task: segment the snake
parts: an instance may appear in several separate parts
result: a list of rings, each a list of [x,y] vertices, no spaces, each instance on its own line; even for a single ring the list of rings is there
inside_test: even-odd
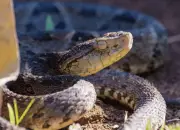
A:
[[[102,5],[91,4],[87,3],[69,2],[14,2],[14,7],[16,19],[16,25],[19,42],[19,46],[21,59],[21,67],[20,74],[17,81],[10,82],[1,87],[1,107],[0,128],[3,130],[23,130],[27,129],[38,130],[57,130],[65,127],[80,119],[85,113],[93,108],[97,97],[106,97],[115,100],[133,110],[133,114],[130,116],[119,130],[145,130],[147,123],[150,119],[153,129],[157,129],[164,123],[166,115],[166,103],[163,97],[153,84],[135,74],[142,74],[148,72],[154,71],[165,63],[168,52],[167,35],[166,30],[162,24],[152,17],[146,15],[139,12]],[[8,118],[7,103],[13,103],[14,97],[17,101],[19,106],[19,111],[22,112],[29,101],[35,98],[35,102],[19,126],[16,126],[7,121]]]

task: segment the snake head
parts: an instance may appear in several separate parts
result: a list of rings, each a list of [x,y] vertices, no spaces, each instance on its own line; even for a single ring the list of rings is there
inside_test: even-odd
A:
[[[130,50],[132,48],[133,38],[131,33],[127,32],[119,31],[120,32],[115,32],[105,33],[103,37],[95,38],[93,39],[80,44],[74,47],[64,56],[63,61],[61,59],[61,64],[58,68],[62,71],[61,72],[75,75],[84,76],[90,75],[95,73],[107,67],[116,62],[126,55]]]
[[[125,48],[130,50],[132,47],[132,43],[133,41],[132,34],[128,32],[119,31],[121,32],[110,32],[103,35],[105,36],[98,38],[95,39],[96,42],[94,43],[94,47],[96,50],[100,50],[104,51],[106,48],[107,50],[110,49],[121,48]]]

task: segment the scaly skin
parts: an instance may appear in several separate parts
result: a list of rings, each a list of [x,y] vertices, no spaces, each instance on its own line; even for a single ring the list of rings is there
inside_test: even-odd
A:
[[[125,32],[114,32],[105,34],[104,37],[94,39],[80,44],[65,52],[35,55],[34,60],[30,59],[28,65],[33,65],[30,69],[33,73],[23,72],[17,82],[13,83],[7,87],[3,87],[4,96],[3,97],[3,107],[2,105],[3,116],[7,117],[7,112],[6,103],[11,102],[13,98],[17,99],[21,109],[20,108],[21,113],[25,105],[31,99],[35,97],[36,101],[28,113],[21,125],[22,126],[36,130],[40,129],[43,130],[54,130],[62,128],[79,119],[81,116],[92,108],[96,99],[96,93],[100,96],[110,97],[116,100],[134,110],[134,112],[128,119],[121,130],[131,130],[129,129],[137,130],[140,128],[144,130],[147,122],[150,118],[153,128],[156,129],[164,123],[166,112],[166,107],[164,99],[154,86],[147,81],[139,77],[122,72],[112,70],[96,73],[99,71],[119,60],[121,58],[132,48],[132,34]],[[30,94],[28,89],[26,88],[26,84],[31,85],[34,95],[40,95],[38,96],[27,96]],[[1,122],[2,127],[8,128],[10,124]],[[44,76],[39,76],[31,75],[35,72],[34,67],[39,74]],[[48,64],[52,71],[48,72],[46,64]],[[73,76],[63,75],[58,75],[62,73],[71,74]],[[60,86],[63,86],[64,90],[60,91]],[[19,86],[21,81],[22,80],[22,86]],[[15,87],[15,91],[10,91]],[[22,88],[18,90],[18,86]],[[70,86],[73,87],[66,88]],[[23,84],[24,80],[25,84]],[[48,74],[55,74],[53,75]]]

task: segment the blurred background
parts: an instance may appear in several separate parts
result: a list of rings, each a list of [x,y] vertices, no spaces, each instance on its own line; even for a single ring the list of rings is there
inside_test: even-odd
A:
[[[165,25],[166,29],[167,28],[170,35],[174,35],[180,32],[179,27],[180,29],[180,15],[179,11],[180,7],[180,1],[176,0],[35,0],[38,1],[66,1],[70,2],[71,1],[76,2],[76,1],[80,2],[84,2],[95,3],[100,4],[111,5],[128,9],[140,11],[147,14],[148,15],[150,15],[158,19],[161,23]],[[16,1],[27,1],[25,0],[13,0]],[[34,0],[27,0],[30,1],[36,1]]]
[[[176,98],[180,97],[180,67],[180,16],[180,12],[179,14],[180,6],[180,1],[176,0],[63,0],[66,2],[72,2],[70,1],[77,2],[75,1],[82,2],[87,2],[91,3],[108,5],[115,6],[121,8],[121,7],[126,9],[135,10],[146,14],[152,16],[162,23],[164,25],[168,32],[169,38],[170,41],[175,40],[175,42],[173,42],[169,43],[170,53],[170,60],[162,67],[147,77],[150,81],[152,81],[161,92],[164,95],[168,95],[168,97],[176,97]],[[14,0],[16,3],[16,1],[20,1],[22,2],[26,0]],[[38,1],[46,1],[44,0],[35,0]],[[35,1],[33,0],[27,0],[30,1]],[[59,1],[57,0],[52,0],[54,1]]]

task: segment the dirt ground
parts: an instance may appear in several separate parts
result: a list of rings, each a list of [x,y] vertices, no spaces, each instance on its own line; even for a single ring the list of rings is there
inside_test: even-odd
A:
[[[113,5],[133,10],[137,10],[154,17],[160,21],[167,28],[169,35],[169,37],[180,34],[180,12],[179,14],[180,1],[174,0],[75,0],[77,1],[81,1],[85,2],[85,1],[93,3],[104,4],[109,5]],[[180,58],[179,60],[180,52],[180,39],[179,37],[179,41],[175,42],[169,44],[170,55],[170,59],[164,66],[148,76],[147,79],[155,84],[155,85],[162,94],[167,96],[170,98],[180,98]],[[82,125],[85,130],[114,130],[116,129],[116,125],[119,125],[119,122],[123,123],[124,118],[124,114],[125,112],[114,107],[106,104],[101,101],[97,101],[97,104],[93,110],[85,115],[78,123]],[[180,109],[175,112],[176,118],[180,118]],[[167,116],[168,119],[173,119],[169,116]],[[167,112],[167,114],[171,115],[171,112]],[[73,1],[71,0],[65,0],[68,1]]]

